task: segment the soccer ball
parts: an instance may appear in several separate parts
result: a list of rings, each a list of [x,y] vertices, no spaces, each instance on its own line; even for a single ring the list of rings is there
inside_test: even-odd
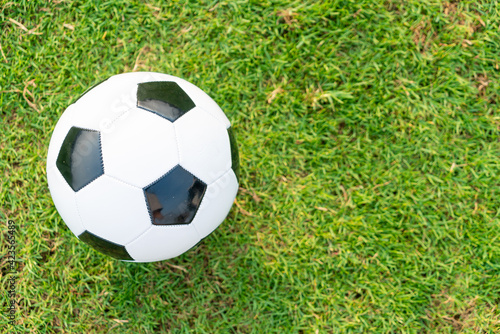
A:
[[[228,214],[238,190],[238,151],[229,121],[218,105],[198,87],[178,77],[152,72],[133,72],[113,76],[88,91],[66,109],[57,124],[51,138],[47,160],[47,176],[50,192],[57,210],[71,231],[81,240],[103,253],[123,261],[148,262],[164,260],[177,256],[189,250],[218,227]]]

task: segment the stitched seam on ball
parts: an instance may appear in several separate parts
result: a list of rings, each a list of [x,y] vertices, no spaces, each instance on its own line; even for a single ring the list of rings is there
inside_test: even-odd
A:
[[[78,125],[72,125],[71,128],[75,127],[76,128],[83,130],[94,132],[99,132],[97,133],[101,132],[98,130],[85,127],[82,127]]]
[[[74,192],[77,193],[82,190],[89,185],[104,175],[104,173],[102,174],[90,181],[86,183],[76,191]]]
[[[117,116],[111,121],[109,125],[111,126],[112,125],[119,119],[125,115],[127,113],[133,109],[134,108],[130,108],[128,109]]]
[[[86,231],[87,231],[87,227],[85,226],[84,221],[81,215],[77,199],[76,194],[75,192],[74,199],[73,197],[75,204],[76,209],[78,216],[78,217],[82,226],[84,230],[80,235]],[[77,237],[79,237],[78,235]]]
[[[207,110],[199,106],[196,106],[199,108],[204,111],[204,112],[212,117],[218,123],[222,125],[226,130],[230,128],[231,127],[231,123],[229,120],[229,127],[226,128],[226,126],[223,121],[219,119]]]
[[[197,235],[199,240],[198,241],[198,242],[201,241],[202,237],[201,239],[201,235],[196,226],[196,225],[191,223]],[[194,217],[193,218],[193,222],[196,216],[196,213]],[[198,209],[198,212],[201,207],[201,203],[200,206]]]
[[[173,127],[174,131],[174,138],[176,143],[177,153],[178,160],[178,164],[181,165],[181,155],[180,150],[179,141],[177,133],[177,130],[175,125],[175,123]]]
[[[99,146],[100,160],[103,172],[104,175],[105,173],[105,168],[103,159],[102,144],[102,140],[101,133],[100,131],[98,132],[99,136],[99,140],[98,142]]]
[[[145,201],[146,207],[147,208],[150,221],[151,224],[154,225],[154,221],[152,213],[150,207],[149,202],[147,198],[146,190],[143,187],[143,196]]]
[[[208,189],[208,185],[205,191],[201,202],[200,203],[200,204],[190,224],[191,225],[192,225],[196,232],[198,236],[199,240],[198,242],[202,240],[201,234],[198,229],[196,225],[194,222],[196,218],[196,215],[201,211],[204,206],[207,206],[204,204],[206,201],[206,196],[205,196]]]
[[[141,189],[145,190],[144,189],[149,187],[155,184],[156,183],[166,175],[172,171],[172,170],[178,166],[180,166],[180,164],[177,164],[174,166],[165,173],[163,174],[152,182],[147,185]]]
[[[140,187],[129,183],[123,180],[111,175],[107,174],[104,174],[108,177],[112,179],[117,181],[134,188],[142,190],[144,189]]]
[[[212,118],[219,124],[223,126],[225,129],[225,126],[222,121],[218,119],[213,115],[205,109],[201,108],[203,107],[197,107],[201,110],[207,114]],[[213,181],[209,184],[207,184],[207,187],[212,184],[214,183],[225,175],[228,171],[232,169],[232,162],[231,165],[228,169],[229,170],[224,171],[217,179]],[[231,124],[229,124],[229,128],[226,128],[226,132],[231,126]],[[230,142],[230,137],[229,140]],[[232,156],[231,157],[232,159]]]
[[[132,243],[133,242],[137,240],[142,236],[148,232],[149,230],[153,228],[153,226],[148,227],[144,232],[143,232],[136,237],[135,238],[124,245],[122,246],[126,247]]]
[[[232,171],[232,170],[231,166],[229,169],[222,173],[223,174],[209,184],[208,183],[207,188],[215,183],[222,178],[231,171]]]

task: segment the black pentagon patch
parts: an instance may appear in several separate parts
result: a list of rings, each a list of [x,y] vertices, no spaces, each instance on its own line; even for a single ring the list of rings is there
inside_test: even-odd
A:
[[[232,161],[232,165],[231,167],[235,174],[237,178],[238,182],[239,182],[240,165],[239,160],[239,154],[236,140],[233,132],[231,127],[229,127],[227,131],[229,136],[230,142],[231,157]]]
[[[60,172],[72,189],[76,192],[103,174],[103,166],[100,141],[100,135],[98,131],[88,130],[75,127],[71,127],[62,144],[58,157],[56,161],[56,165]]]
[[[154,225],[170,225],[189,224],[193,219],[198,209],[207,187],[205,183],[194,176],[182,167],[177,165],[160,179],[144,189],[145,194],[151,219]]]
[[[87,231],[85,231],[77,237],[98,251],[104,254],[112,257],[116,259],[121,260],[133,261],[134,259],[130,256],[125,247],[112,242],[97,236]]]
[[[137,97],[137,105],[138,107],[155,113],[173,122],[191,109],[195,107],[194,103],[191,99],[176,82],[164,81],[157,82],[147,82],[138,84]]]

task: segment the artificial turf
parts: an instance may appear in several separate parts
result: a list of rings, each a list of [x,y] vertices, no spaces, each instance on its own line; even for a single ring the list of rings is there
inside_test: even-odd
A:
[[[499,111],[500,45],[500,6],[498,1],[352,1],[160,1],[0,1],[0,167],[2,311],[0,315],[0,333],[500,333],[500,243],[500,115]],[[240,152],[240,191],[228,218],[199,247],[173,260],[146,264],[120,262],[96,252],[73,236],[54,208],[46,183],[45,160],[51,132],[65,108],[89,87],[114,74],[130,71],[157,71],[179,76],[201,87],[218,102],[231,121]],[[7,220],[15,221],[18,263],[16,326],[9,325],[7,288],[9,276]]]

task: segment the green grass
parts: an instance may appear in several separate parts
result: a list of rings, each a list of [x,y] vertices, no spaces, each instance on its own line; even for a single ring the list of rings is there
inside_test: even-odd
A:
[[[497,1],[446,2],[425,0],[397,1],[318,1],[244,0],[219,2],[153,1],[14,1],[0,0],[0,125],[1,139],[0,180],[2,305],[0,333],[15,333],[485,333],[500,332],[500,112],[500,36],[500,7]],[[228,219],[199,247],[173,260],[147,264],[123,263],[104,256],[77,241],[56,212],[46,185],[45,159],[52,130],[65,108],[90,86],[114,74],[135,70],[164,72],[185,78],[208,92],[225,111],[232,123],[239,145],[241,164],[241,189]],[[9,326],[6,310],[7,218],[16,221],[19,265],[17,326]]]

